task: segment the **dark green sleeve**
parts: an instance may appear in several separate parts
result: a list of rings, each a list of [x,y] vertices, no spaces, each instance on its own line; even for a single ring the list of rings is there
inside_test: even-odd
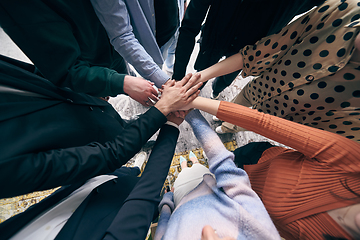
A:
[[[93,96],[99,97],[112,96],[114,97],[119,94],[124,94],[123,88],[124,80],[126,74],[120,74],[114,70],[105,67],[95,66],[89,66],[89,64],[83,61],[78,61],[74,64],[70,68],[65,81],[60,85],[64,87],[68,87],[77,92],[83,92]]]
[[[0,25],[13,41],[25,54],[39,70],[43,76],[57,86],[68,87],[77,92],[87,93],[94,96],[114,96],[123,92],[123,82],[126,71],[126,63],[110,44],[107,34],[97,17],[90,2],[77,0],[69,1],[54,0],[50,1],[5,0],[0,2]]]

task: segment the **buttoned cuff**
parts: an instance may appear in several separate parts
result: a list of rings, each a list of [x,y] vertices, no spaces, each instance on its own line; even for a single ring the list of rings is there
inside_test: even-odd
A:
[[[159,68],[158,70],[157,70],[151,75],[149,80],[155,83],[155,85],[157,88],[161,88],[163,84],[165,84],[170,78],[166,73]]]

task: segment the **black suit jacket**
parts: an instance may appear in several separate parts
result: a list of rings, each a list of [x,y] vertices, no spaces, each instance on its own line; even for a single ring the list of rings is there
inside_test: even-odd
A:
[[[166,121],[166,117],[154,107],[151,108],[137,120],[130,124],[126,124],[112,107],[106,101],[84,94],[76,93],[68,89],[57,87],[47,80],[31,72],[33,66],[0,56],[0,86],[25,91],[14,94],[3,90],[0,95],[0,170],[0,198],[10,197],[35,191],[81,182],[94,176],[112,172],[127,162]],[[35,93],[40,96],[32,97],[27,93]]]
[[[160,193],[168,172],[174,152],[179,132],[177,128],[168,125],[164,125],[161,130],[143,173],[140,178],[135,176],[140,172],[127,168],[121,168],[117,170],[112,174],[119,177],[104,183],[92,191],[77,209],[62,229],[56,238],[65,240],[72,239],[123,239],[130,240],[145,239],[147,233],[152,219],[158,215],[157,208],[160,201]],[[34,205],[24,212],[11,218],[0,225],[0,239],[7,239],[13,235],[33,219],[43,212],[54,206],[76,189],[82,184],[74,184],[60,189],[50,196],[39,203]]]

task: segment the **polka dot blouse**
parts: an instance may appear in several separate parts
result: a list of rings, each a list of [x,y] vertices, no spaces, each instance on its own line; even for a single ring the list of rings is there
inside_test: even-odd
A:
[[[360,1],[350,0],[329,0],[315,8],[275,34],[260,40],[254,45],[244,47],[240,52],[243,56],[244,62],[242,76],[250,75],[257,76],[241,91],[255,109],[267,113],[321,129],[337,133],[355,141],[360,141],[360,63],[350,60],[355,49],[354,42],[359,32],[360,22]]]

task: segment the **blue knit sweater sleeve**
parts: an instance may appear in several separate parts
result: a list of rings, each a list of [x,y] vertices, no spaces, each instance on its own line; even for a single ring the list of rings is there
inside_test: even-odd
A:
[[[237,168],[233,161],[234,155],[226,149],[221,140],[213,130],[197,109],[187,115],[186,120],[192,127],[195,135],[201,144],[208,158],[209,168],[211,172],[215,175],[216,179],[217,188],[222,189],[228,197],[235,201],[247,212],[261,225],[268,231],[275,235],[272,236],[279,236],[262,202],[256,193],[251,188],[250,182],[247,174],[242,168]]]
[[[251,190],[249,179],[245,171],[239,168],[237,168],[233,161],[234,159],[234,155],[226,149],[221,140],[218,136],[212,129],[208,123],[198,110],[195,110],[187,115],[186,119],[193,129],[194,133],[198,140],[201,144],[209,160],[209,169],[216,177],[218,187],[223,189],[231,199],[240,194],[238,185],[241,184],[242,185],[241,189],[246,189],[245,194],[254,197],[258,196]],[[236,184],[233,183],[236,181]],[[250,187],[250,191],[248,190]]]

